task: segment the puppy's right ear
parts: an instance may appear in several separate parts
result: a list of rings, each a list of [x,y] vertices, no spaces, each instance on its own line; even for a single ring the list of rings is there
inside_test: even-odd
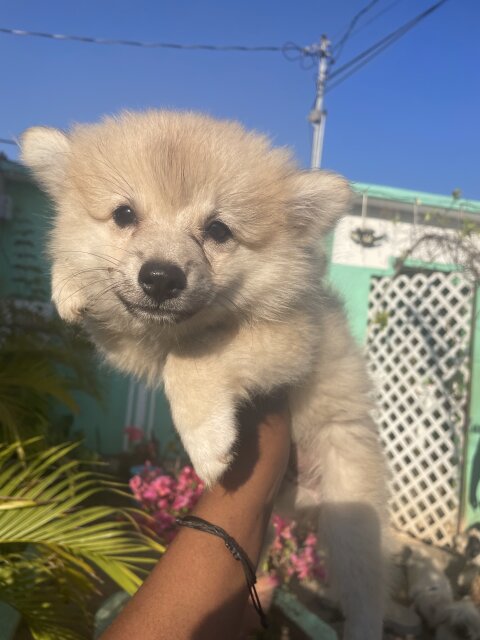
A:
[[[46,127],[33,127],[26,130],[20,137],[21,160],[27,166],[44,189],[55,199],[64,184],[66,164],[70,150],[70,143],[67,135],[57,129]]]

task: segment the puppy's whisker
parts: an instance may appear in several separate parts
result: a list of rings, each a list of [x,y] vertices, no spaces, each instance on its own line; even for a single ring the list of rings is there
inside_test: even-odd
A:
[[[124,175],[122,175],[119,171],[109,160],[102,148],[97,143],[96,147],[101,156],[102,156],[103,160],[98,158],[97,157],[96,161],[102,164],[108,169],[113,172],[114,177],[119,178],[129,190],[133,195],[134,190],[131,184],[127,180]],[[117,182],[117,186],[121,187],[121,183]]]
[[[110,244],[105,243],[100,246],[111,247],[129,254],[135,257],[137,257],[137,254],[134,252],[124,248],[116,245]]]
[[[124,187],[116,180],[110,179],[103,175],[101,176],[102,183],[105,182],[112,186],[119,191],[113,191],[111,192],[119,196],[128,200],[129,196],[124,189]],[[99,177],[93,173],[89,176],[88,174],[84,174],[86,178],[90,177],[92,180]],[[101,188],[97,190],[101,193]]]
[[[248,316],[243,314],[242,310],[238,309],[232,301],[225,297],[224,300],[217,298],[216,301],[217,305],[229,313],[229,314],[246,322],[247,326],[251,326],[250,320]]]
[[[218,292],[217,294],[217,298],[219,296],[225,300],[230,306],[232,311],[232,309],[242,317],[247,317],[247,315],[243,309],[233,300],[223,292]]]
[[[88,183],[88,189],[90,196],[95,195],[95,194],[102,198],[104,195],[104,189],[100,186],[95,186],[95,180],[98,179],[98,175],[94,173],[89,174],[87,173],[83,173],[77,176],[77,181],[84,181]],[[130,196],[123,190],[121,185],[112,180],[110,180],[104,176],[102,176],[102,182],[110,185],[109,189],[109,193],[118,196],[122,201],[129,200]]]
[[[95,257],[108,261],[117,266],[121,264],[120,260],[106,254],[98,254],[91,252],[79,250],[62,250],[57,253],[78,253]]]
[[[85,284],[81,287],[80,287],[63,299],[59,300],[59,304],[63,304],[66,302],[71,298],[92,285],[92,282],[88,282],[90,283]]]
[[[123,272],[119,269],[114,267],[93,267],[91,268],[83,269],[83,270],[75,272],[61,279],[58,284],[61,284],[67,282],[71,279],[75,278],[86,273],[101,271],[108,273],[115,271],[120,272],[123,276]]]
[[[86,269],[72,274],[64,278],[60,281],[60,289],[58,292],[58,296],[61,296],[64,289],[71,280],[87,273],[102,271],[109,273],[112,271],[116,271],[123,274],[120,270],[113,267],[101,267],[97,268]],[[97,280],[95,279],[89,279],[87,284],[91,284]],[[82,280],[85,282],[85,279]]]
[[[59,301],[62,305],[63,304],[75,295],[79,293],[88,287],[93,286],[91,285],[97,281],[94,279],[80,287],[65,298]],[[89,303],[98,299],[98,295],[102,295],[108,290],[117,286],[117,283],[111,283],[103,290],[98,294],[92,298],[88,301]]]
[[[119,184],[123,183],[133,195],[134,189],[130,182],[126,179],[125,175],[120,172],[118,168],[113,165],[106,154],[101,151],[100,152],[104,160],[104,165],[110,168],[113,173],[113,175],[121,181]]]
[[[137,343],[137,345],[138,347],[142,345],[142,344],[146,339],[148,337],[148,333],[146,331]]]
[[[98,292],[90,299],[88,301],[87,305],[96,304],[101,298],[101,297],[105,295],[111,291],[116,289],[117,288],[117,284],[116,283],[112,283],[103,289],[99,292]],[[113,308],[117,308],[116,305],[115,307],[111,307]]]

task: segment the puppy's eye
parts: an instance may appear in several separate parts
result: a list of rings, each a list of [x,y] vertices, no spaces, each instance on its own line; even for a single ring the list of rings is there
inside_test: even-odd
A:
[[[113,215],[113,219],[116,225],[121,228],[134,225],[137,223],[137,217],[133,209],[127,205],[123,205],[114,210]]]
[[[228,226],[219,220],[215,220],[210,222],[205,229],[205,236],[212,239],[218,243],[223,243],[227,241],[232,237],[232,233]]]

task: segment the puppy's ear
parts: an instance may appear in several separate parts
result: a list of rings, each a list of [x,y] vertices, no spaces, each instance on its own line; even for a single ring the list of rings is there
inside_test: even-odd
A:
[[[332,230],[342,215],[346,214],[350,204],[352,194],[347,180],[337,174],[320,170],[298,172],[294,177],[294,185],[293,220],[295,227],[311,234],[315,237],[320,236]]]
[[[70,149],[70,143],[68,137],[61,131],[53,128],[43,127],[32,127],[24,132],[20,137],[21,159],[26,166],[31,169],[35,177],[41,185],[52,197],[56,197],[64,183],[66,165]]]

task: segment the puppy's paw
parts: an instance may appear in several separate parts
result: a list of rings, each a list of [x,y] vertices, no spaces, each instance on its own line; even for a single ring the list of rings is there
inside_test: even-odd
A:
[[[220,480],[229,468],[233,460],[233,454],[229,454],[221,459],[199,460],[192,459],[193,466],[207,488],[211,488],[218,480]]]
[[[182,434],[182,440],[197,473],[209,488],[217,482],[230,467],[234,458],[234,447],[237,429],[231,424],[226,423],[217,418],[212,418],[192,432]]]

